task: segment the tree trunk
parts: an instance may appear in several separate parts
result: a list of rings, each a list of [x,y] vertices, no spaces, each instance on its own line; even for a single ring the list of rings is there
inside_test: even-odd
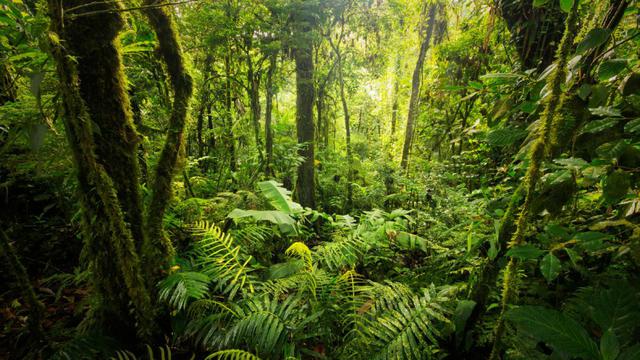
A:
[[[85,241],[84,252],[92,274],[92,293],[97,304],[93,306],[85,326],[95,328],[126,342],[135,342],[135,325],[140,339],[148,339],[153,327],[150,297],[142,274],[133,234],[135,230],[127,225],[131,215],[124,214],[126,207],[118,200],[130,200],[119,191],[124,184],[114,184],[122,172],[127,171],[130,177],[124,183],[131,184],[137,180],[137,166],[133,166],[135,158],[135,141],[129,137],[137,136],[131,124],[119,52],[116,40],[123,23],[118,2],[98,2],[91,10],[107,10],[100,14],[79,16],[62,21],[63,9],[81,5],[76,1],[61,2],[50,0],[49,5],[51,33],[58,35],[49,37],[51,54],[56,64],[65,113],[63,120],[77,173],[82,211],[83,234]],[[103,162],[122,156],[125,150],[129,151],[123,163],[109,164],[121,166],[111,178]],[[93,124],[107,120],[114,121],[100,135],[101,139],[94,140]],[[99,146],[110,148],[119,145],[107,159],[98,156],[109,152]],[[68,49],[82,50],[83,56],[76,52],[69,54]],[[111,144],[106,142],[104,136],[113,135]],[[112,133],[113,128],[123,129],[121,133]],[[131,306],[136,322],[131,321]],[[95,113],[99,111],[111,112],[106,114]],[[103,31],[92,31],[99,27]],[[98,120],[91,117],[92,112]]]
[[[165,266],[168,259],[174,252],[170,239],[166,238],[163,229],[164,214],[172,193],[171,185],[178,166],[178,161],[183,150],[183,135],[186,123],[188,107],[192,92],[192,80],[186,69],[180,45],[172,18],[165,8],[155,7],[159,2],[155,0],[144,0],[145,7],[144,12],[158,40],[160,54],[166,65],[174,95],[167,136],[156,168],[152,189],[152,195],[146,219],[146,225],[148,244],[145,248],[147,271],[152,274],[157,272],[161,267]]]
[[[304,146],[299,150],[299,155],[305,159],[298,168],[298,177],[296,187],[297,200],[305,207],[315,208],[315,204],[314,133],[313,111],[314,97],[314,86],[313,77],[314,69],[312,55],[313,50],[312,41],[312,24],[314,20],[306,8],[295,13],[296,31],[298,38],[295,44],[294,52],[296,73],[296,123],[298,143]]]
[[[250,52],[251,44],[251,39],[245,41],[246,51],[247,77],[248,84],[247,89],[250,102],[251,118],[254,131],[255,142],[260,162],[263,163],[263,158],[261,134],[260,121],[261,114],[259,90],[260,78],[260,74],[255,72],[253,63]]]
[[[196,133],[198,149],[198,157],[204,157],[205,153],[206,144],[203,137],[204,122],[205,112],[208,110],[210,101],[210,91],[209,76],[211,75],[213,59],[213,54],[208,53],[205,59],[203,73],[203,80],[201,92],[201,97],[198,111],[196,127]]]
[[[396,56],[396,60],[394,78],[394,83],[392,99],[393,99],[392,105],[391,124],[391,134],[392,140],[395,135],[399,108],[399,88],[401,64],[401,58],[399,52]]]
[[[228,147],[230,159],[230,170],[235,173],[237,164],[236,166],[235,142],[233,128],[232,104],[231,89],[231,50],[229,44],[227,44],[227,51],[225,55],[225,104],[225,112],[226,126],[225,126],[227,135]]]
[[[421,45],[419,55],[412,77],[412,89],[409,106],[404,143],[401,162],[401,167],[406,170],[407,169],[409,153],[412,145],[415,123],[418,113],[420,100],[419,95],[420,91],[421,75],[422,70],[427,51],[429,48],[434,28],[437,10],[441,5],[434,3],[429,6],[427,25],[423,35],[424,36]]]
[[[273,160],[273,140],[272,119],[274,88],[273,81],[273,77],[276,70],[277,62],[277,53],[274,53],[270,58],[269,68],[267,73],[266,84],[266,98],[265,129],[266,151],[266,155],[265,176],[269,177],[274,175],[271,165]]]

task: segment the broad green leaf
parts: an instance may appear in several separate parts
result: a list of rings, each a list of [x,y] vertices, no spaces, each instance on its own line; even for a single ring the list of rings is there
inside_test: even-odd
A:
[[[618,356],[620,352],[620,345],[616,336],[611,329],[607,329],[603,335],[600,340],[600,351],[602,355],[602,360],[615,360]]]
[[[635,72],[628,75],[624,80],[620,86],[620,90],[623,96],[637,95],[640,94],[640,74]]]
[[[258,182],[258,186],[263,194],[274,208],[287,214],[292,214],[300,212],[302,209],[300,205],[292,201],[290,197],[290,191],[284,188],[277,182],[271,180],[269,181]]]
[[[517,259],[525,260],[536,259],[545,252],[529,244],[525,245],[517,246],[513,247],[507,251],[506,255],[512,257],[519,258]]]
[[[598,133],[605,130],[610,128],[616,125],[620,120],[619,118],[607,118],[599,120],[594,120],[588,123],[583,127],[582,132],[585,133]]]
[[[603,192],[603,196],[606,202],[610,204],[616,204],[626,196],[629,188],[631,184],[630,178],[628,173],[622,170],[618,169],[607,176],[604,183]]]
[[[583,84],[579,87],[578,92],[578,96],[583,100],[587,100],[588,97],[591,93],[591,85],[589,84]]]
[[[628,61],[625,59],[611,59],[601,63],[598,69],[598,79],[601,81],[606,81],[615,76],[621,73],[627,66]]]
[[[612,160],[618,158],[622,154],[623,154],[627,146],[629,146],[624,139],[615,141],[603,144],[596,149],[598,156],[605,160]]]
[[[453,323],[455,327],[455,334],[456,342],[458,345],[462,343],[463,339],[464,329],[467,321],[476,305],[476,302],[471,300],[460,300],[457,305],[453,315]]]
[[[548,253],[540,262],[540,268],[541,272],[547,281],[550,282],[552,281],[559,275],[561,266],[560,260],[552,254]]]
[[[590,31],[580,43],[577,47],[576,52],[579,53],[583,53],[588,50],[595,48],[604,44],[609,38],[611,31],[607,29],[597,28]]]
[[[580,357],[586,360],[596,360],[600,358],[600,354],[597,345],[590,337],[587,332],[581,325],[571,318],[557,311],[543,307],[537,306],[522,306],[508,311],[506,315],[507,319],[515,324],[518,329],[527,333],[544,342],[555,350],[568,354],[572,358]]]
[[[548,0],[533,0],[533,6],[536,7],[541,7],[548,3],[550,1]]]
[[[567,13],[569,13],[571,10],[574,4],[574,0],[560,0],[560,6],[561,10]]]
[[[281,211],[277,210],[249,210],[235,209],[226,217],[233,219],[238,219],[243,218],[250,217],[258,221],[267,221],[279,225],[294,225],[295,221],[287,214]]]
[[[589,231],[585,232],[578,233],[573,236],[573,239],[577,240],[580,247],[588,251],[596,251],[602,249],[605,240],[612,238],[610,235],[595,231]]]

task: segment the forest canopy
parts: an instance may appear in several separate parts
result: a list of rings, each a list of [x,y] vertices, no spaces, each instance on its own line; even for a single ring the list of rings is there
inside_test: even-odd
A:
[[[0,359],[544,359],[629,360],[640,358],[640,0],[0,0]]]

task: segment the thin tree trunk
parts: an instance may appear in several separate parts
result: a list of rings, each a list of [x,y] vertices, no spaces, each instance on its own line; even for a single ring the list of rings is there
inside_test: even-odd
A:
[[[159,3],[155,0],[145,0],[146,7],[144,12],[157,36],[160,54],[166,65],[174,95],[167,136],[156,168],[152,189],[152,195],[146,219],[146,227],[148,244],[145,248],[147,272],[152,274],[158,272],[174,251],[172,243],[165,235],[163,229],[164,214],[172,193],[171,185],[178,166],[179,161],[184,144],[183,134],[185,128],[189,103],[192,93],[192,80],[186,69],[175,25],[170,15],[165,8],[153,6]]]
[[[230,159],[230,170],[235,173],[236,169],[236,165],[235,142],[233,128],[232,103],[231,92],[231,50],[229,44],[227,44],[227,51],[225,55],[225,112],[226,126],[225,126],[227,135],[228,147]]]
[[[248,84],[247,89],[250,102],[252,126],[253,125],[255,141],[260,163],[263,163],[262,141],[261,136],[260,119],[261,115],[259,91],[260,75],[255,72],[253,63],[250,52],[251,41],[249,40],[245,41],[246,51],[247,77]]]
[[[273,160],[273,140],[272,119],[274,88],[273,81],[273,77],[275,73],[277,64],[277,53],[274,53],[270,58],[269,68],[267,73],[266,84],[266,98],[265,129],[266,151],[266,155],[265,176],[269,177],[274,175],[271,165]]]
[[[203,137],[204,121],[205,113],[209,107],[210,99],[210,91],[209,76],[211,75],[213,59],[213,54],[208,53],[205,59],[203,73],[203,80],[201,92],[201,96],[197,118],[196,131],[198,150],[198,157],[204,157],[205,153],[206,144]]]
[[[429,6],[427,25],[421,45],[419,54],[413,74],[412,79],[412,89],[409,106],[404,143],[401,161],[401,167],[406,170],[408,162],[409,153],[412,145],[415,122],[418,114],[420,99],[419,97],[421,81],[421,74],[425,58],[430,45],[431,39],[433,33],[437,10],[440,5],[435,2]]]
[[[400,73],[401,67],[400,65],[401,61],[400,52],[396,56],[396,61],[394,75],[394,83],[392,99],[393,99],[392,105],[391,124],[391,134],[392,140],[395,135],[396,131],[397,122],[399,107],[399,91]]]

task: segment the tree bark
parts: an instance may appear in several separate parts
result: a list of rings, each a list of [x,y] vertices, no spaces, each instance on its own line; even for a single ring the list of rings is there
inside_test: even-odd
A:
[[[396,56],[396,60],[394,76],[394,83],[392,99],[393,99],[392,105],[391,124],[391,134],[392,140],[395,135],[396,131],[397,122],[399,107],[399,91],[400,73],[401,67],[400,65],[401,61],[400,52]]]
[[[410,100],[402,155],[401,162],[402,169],[407,169],[409,153],[412,145],[415,122],[418,114],[420,99],[419,97],[421,81],[421,74],[426,54],[429,48],[434,28],[437,10],[441,5],[434,2],[429,6],[427,23],[426,28],[423,32],[423,37],[417,62],[412,77],[412,88]]]
[[[265,129],[266,151],[266,155],[265,176],[269,177],[274,175],[271,165],[273,160],[273,141],[272,118],[274,89],[273,78],[276,70],[277,62],[277,53],[273,53],[269,59],[269,67],[266,80],[266,98]]]
[[[255,141],[260,163],[263,163],[262,141],[260,133],[261,133],[260,122],[261,113],[259,89],[260,81],[260,74],[255,71],[253,61],[251,57],[250,51],[252,44],[251,39],[245,41],[246,51],[247,77],[248,84],[247,89],[250,102],[252,126],[253,125]]]
[[[313,49],[312,42],[312,25],[315,21],[307,8],[294,12],[296,32],[299,36],[295,44],[294,51],[296,74],[296,123],[298,144],[303,145],[298,154],[305,159],[298,168],[298,177],[296,187],[297,199],[304,207],[315,208],[315,167],[313,106],[314,102],[314,85],[313,81],[314,67],[312,56]]]
[[[92,293],[97,304],[93,306],[84,327],[93,327],[125,342],[136,342],[136,331],[140,339],[148,340],[154,327],[150,298],[142,273],[132,229],[127,224],[127,217],[119,200],[124,198],[114,183],[116,179],[110,177],[98,154],[107,152],[97,147],[120,144],[121,148],[114,151],[129,150],[131,158],[135,159],[135,143],[128,142],[135,133],[130,126],[128,103],[116,105],[126,97],[119,53],[116,40],[123,23],[119,12],[120,8],[118,3],[104,1],[96,3],[92,10],[107,10],[100,14],[72,17],[63,22],[63,9],[80,5],[75,1],[61,2],[54,0],[48,2],[51,20],[49,41],[51,53],[56,65],[62,96],[65,116],[62,117],[77,173],[82,211],[82,221],[85,244],[84,254],[92,274]],[[98,123],[90,114],[98,110],[111,111],[111,114],[95,114],[103,121],[108,115],[117,124],[111,124],[113,128],[121,127],[123,133],[113,134],[113,144],[107,144],[103,141],[94,140],[93,124]],[[87,53],[83,56],[66,52],[73,48],[85,51],[91,50],[103,55]],[[96,104],[98,95],[105,95],[103,109]],[[127,168],[130,177],[135,176],[137,168]],[[131,306],[136,320],[131,322]],[[86,31],[100,27],[101,31]],[[85,81],[84,93],[80,84]],[[118,164],[123,167],[131,162]],[[85,71],[81,77],[79,69]],[[77,61],[71,61],[71,54]]]
[[[178,161],[183,150],[183,135],[186,123],[188,107],[192,92],[192,80],[186,68],[176,30],[172,18],[165,8],[154,6],[161,2],[154,0],[145,0],[146,7],[144,12],[157,36],[160,54],[166,65],[174,95],[167,136],[155,171],[151,199],[146,218],[147,244],[145,248],[147,271],[152,274],[157,272],[164,266],[174,250],[170,240],[165,235],[163,231],[163,220],[165,211],[172,194],[171,185],[178,166]]]

